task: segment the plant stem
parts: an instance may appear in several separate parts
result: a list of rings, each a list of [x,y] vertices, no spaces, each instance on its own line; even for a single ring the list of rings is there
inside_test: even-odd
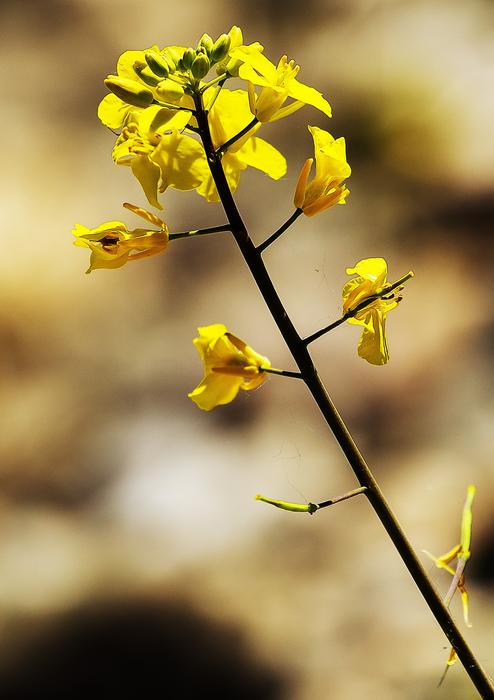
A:
[[[271,368],[260,367],[258,371],[265,372],[275,374],[277,375],[290,377],[295,378],[303,379],[302,373],[291,371],[278,369],[270,367]]]
[[[228,140],[220,147],[219,147],[215,153],[220,159],[227,150],[232,145],[250,131],[258,123],[258,119],[254,116],[251,122],[248,123],[243,129]]]
[[[290,217],[283,225],[256,248],[259,253],[261,253],[284,233],[293,222],[303,213],[303,209],[296,209]]]
[[[172,233],[169,236],[169,240],[173,240],[182,238],[186,238],[205,235],[217,233],[219,232],[230,231],[231,229],[230,224],[225,224],[227,225],[222,225],[203,229],[186,231],[182,232]]]
[[[382,493],[371,471],[357,447],[349,431],[338,412],[319,377],[304,340],[299,336],[278,295],[260,254],[252,242],[231,194],[221,163],[221,155],[214,150],[206,113],[204,112],[200,95],[194,97],[199,129],[209,166],[234,237],[260,291],[314,399],[352,468],[360,485],[366,487],[365,494],[391,539],[433,614],[453,647],[482,698],[494,700],[494,686],[474,655],[428,577],[412,546]]]
[[[342,501],[347,500],[358,495],[365,493],[368,488],[364,486],[355,489],[340,496],[322,502],[317,504],[318,508],[319,509],[323,508],[328,507],[334,504]]]

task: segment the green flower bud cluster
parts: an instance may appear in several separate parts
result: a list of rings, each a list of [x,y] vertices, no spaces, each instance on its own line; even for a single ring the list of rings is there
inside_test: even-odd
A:
[[[215,41],[207,34],[203,34],[195,49],[190,47],[185,51],[182,57],[178,62],[177,69],[183,72],[188,72],[194,81],[198,81],[205,77],[211,68],[226,57],[230,48],[231,40],[227,34],[223,34]]]

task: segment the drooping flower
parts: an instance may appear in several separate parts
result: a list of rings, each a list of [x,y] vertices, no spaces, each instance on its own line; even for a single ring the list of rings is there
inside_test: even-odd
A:
[[[126,262],[156,255],[164,251],[168,244],[169,234],[167,224],[152,213],[126,202],[123,206],[140,216],[153,225],[158,226],[158,230],[151,230],[140,228],[129,231],[123,222],[111,221],[102,224],[94,229],[90,229],[77,223],[72,232],[76,238],[74,245],[91,249],[90,265],[86,273],[101,268],[115,269],[123,266]]]
[[[252,113],[256,115],[260,121],[269,121],[274,118],[278,119],[294,112],[306,103],[320,110],[331,118],[331,107],[325,98],[317,90],[298,81],[297,78],[300,68],[293,60],[288,61],[287,56],[282,56],[276,66],[268,60],[256,46],[240,46],[230,52],[231,57],[243,61],[238,70],[238,75],[249,83],[261,87],[261,92],[256,98],[251,87],[251,99]],[[283,105],[289,97],[295,100],[295,104]]]
[[[370,363],[377,365],[382,365],[388,363],[389,355],[385,333],[386,314],[398,305],[402,298],[392,294],[386,295],[386,290],[392,286],[386,282],[387,272],[387,262],[382,258],[370,258],[361,260],[352,268],[345,269],[348,275],[358,275],[345,284],[342,291],[343,301],[343,311],[349,323],[360,325],[364,328],[358,347],[358,355]],[[409,272],[402,280],[403,282],[414,275]]]
[[[344,204],[349,191],[343,182],[351,175],[351,169],[346,159],[345,139],[341,137],[335,140],[327,131],[314,126],[307,126],[313,137],[316,166],[316,175],[309,184],[308,179],[314,159],[309,158],[301,169],[295,193],[294,200],[295,207],[302,210],[306,216],[312,216],[336,204]]]
[[[261,125],[257,125],[240,139],[230,146],[223,156],[222,163],[228,183],[232,192],[236,191],[239,181],[241,171],[250,166],[261,170],[276,180],[285,175],[287,167],[285,159],[281,153],[269,143],[253,135]],[[219,95],[209,115],[209,124],[214,147],[219,148],[231,138],[242,130],[251,120],[247,93],[242,90],[231,91],[224,88]],[[203,163],[203,182],[197,189],[198,193],[209,201],[219,201],[219,197],[205,157]]]
[[[194,339],[194,344],[197,348],[204,365],[204,377],[200,383],[188,396],[203,410],[209,411],[218,406],[229,403],[236,397],[240,389],[247,391],[255,389],[265,381],[267,375],[261,368],[270,368],[271,364],[269,360],[256,352],[242,340],[231,334],[223,324],[214,324],[198,328],[199,337]]]

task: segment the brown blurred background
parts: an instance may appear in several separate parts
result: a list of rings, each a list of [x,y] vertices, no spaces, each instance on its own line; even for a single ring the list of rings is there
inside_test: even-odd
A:
[[[92,227],[112,218],[138,224],[120,203],[147,204],[129,170],[111,163],[114,136],[97,121],[96,108],[105,91],[102,81],[124,49],[195,43],[205,30],[215,37],[238,23],[248,43],[259,39],[274,62],[285,52],[302,65],[301,80],[322,90],[334,108],[332,121],[308,107],[262,131],[288,158],[288,175],[278,184],[256,172],[243,173],[237,200],[253,236],[258,243],[289,217],[298,170],[312,148],[307,122],[346,137],[352,173],[348,204],[311,219],[302,218],[265,256],[273,278],[299,331],[307,334],[338,317],[346,267],[364,257],[385,256],[392,281],[413,268],[403,305],[387,319],[391,364],[374,368],[357,357],[358,329],[344,325],[312,346],[320,372],[416,548],[442,553],[458,542],[460,517],[467,484],[475,483],[473,556],[467,573],[473,626],[466,634],[488,671],[494,675],[494,544],[492,436],[492,281],[494,4],[488,0],[368,1],[171,2],[107,0],[11,0],[0,4],[3,113],[0,290],[0,687],[5,697],[40,697],[45,693],[130,689],[136,697],[193,697],[209,691],[222,698],[427,700],[477,697],[459,663],[451,669],[442,689],[435,689],[447,656],[447,643],[364,498],[354,499],[311,517],[281,512],[253,500],[257,492],[294,501],[327,499],[355,486],[354,477],[301,383],[282,377],[212,413],[201,413],[186,396],[203,374],[192,340],[197,326],[221,321],[279,367],[292,368],[286,349],[228,235],[176,242],[159,258],[85,276],[88,254],[71,246],[70,231],[75,221]],[[164,215],[172,231],[223,223],[221,208],[189,193],[167,192]],[[424,561],[442,592],[449,586],[448,576]],[[458,600],[452,606],[462,625]]]

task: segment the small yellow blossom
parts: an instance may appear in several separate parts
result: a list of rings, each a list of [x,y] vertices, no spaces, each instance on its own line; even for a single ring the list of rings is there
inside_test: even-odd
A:
[[[346,160],[345,140],[341,137],[335,140],[327,131],[314,126],[307,127],[313,136],[316,167],[316,175],[309,184],[308,179],[313,162],[312,158],[307,160],[301,170],[296,189],[294,199],[295,207],[302,210],[306,216],[312,216],[336,204],[343,204],[349,192],[344,183],[351,173],[351,169]]]
[[[280,152],[266,141],[253,135],[261,125],[257,126],[235,142],[223,155],[222,164],[230,188],[233,193],[238,185],[241,171],[250,166],[261,170],[276,180],[285,175],[287,169],[286,160]],[[247,125],[251,118],[248,102],[248,97],[246,92],[242,90],[231,91],[224,88],[219,95],[209,115],[209,123],[213,144],[217,149]],[[197,192],[209,201],[219,201],[219,197],[205,157],[202,164],[203,170],[203,181]]]
[[[385,323],[387,313],[396,307],[401,299],[393,294],[385,296],[386,289],[391,286],[386,282],[387,272],[387,262],[382,258],[371,258],[359,261],[354,267],[345,269],[348,275],[357,274],[357,276],[345,284],[342,290],[344,315],[349,316],[346,320],[350,323],[362,326],[364,329],[358,347],[358,355],[374,365],[382,365],[388,363],[389,357],[385,333]],[[414,273],[409,273],[403,280],[410,278]]]
[[[228,74],[230,76],[238,77],[238,72],[243,60],[233,55],[236,49],[241,48],[245,48],[251,51],[256,51],[262,54],[263,46],[257,42],[247,46],[244,46],[243,41],[243,32],[238,26],[234,25],[230,30],[227,35],[230,41],[229,51],[224,59],[218,63],[217,69],[219,74],[224,73]]]
[[[163,208],[158,200],[158,192],[163,192],[169,187],[184,190],[190,190],[199,186],[203,179],[205,155],[203,149],[199,142],[180,132],[190,119],[187,111],[174,111],[154,105],[145,110],[128,112],[122,132],[116,142],[112,156],[117,164],[130,166],[134,175],[140,183],[150,204],[159,209]]]
[[[300,82],[296,78],[301,68],[292,60],[288,61],[287,56],[282,56],[276,66],[268,60],[256,46],[240,46],[229,53],[235,59],[241,60],[242,64],[238,70],[239,77],[254,85],[261,86],[261,93],[256,97],[251,87],[251,103],[252,113],[256,115],[260,121],[268,121],[281,118],[294,112],[305,104],[310,104],[331,118],[331,107],[319,91]],[[296,101],[285,107],[281,106],[290,97]]]
[[[76,237],[74,245],[91,249],[90,265],[86,273],[99,268],[106,268],[113,269],[121,267],[127,262],[159,254],[167,247],[169,236],[167,225],[155,215],[134,205],[125,203],[125,207],[159,228],[158,230],[149,230],[140,228],[129,231],[123,222],[115,221],[106,222],[93,230],[76,223],[73,233]]]
[[[200,383],[188,396],[203,410],[209,411],[218,406],[229,403],[236,397],[240,389],[248,391],[256,388],[262,384],[267,377],[267,373],[263,372],[261,368],[271,368],[270,361],[256,352],[242,340],[231,334],[223,324],[214,324],[204,327],[197,328],[200,336],[193,341],[204,363],[204,377]]]

